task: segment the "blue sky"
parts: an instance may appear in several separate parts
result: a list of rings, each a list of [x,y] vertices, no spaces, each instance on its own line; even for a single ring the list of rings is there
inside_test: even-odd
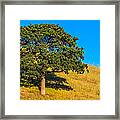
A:
[[[99,67],[100,65],[100,20],[21,20],[20,23],[21,26],[26,26],[32,24],[59,24],[59,26],[63,27],[65,31],[66,32],[70,34],[74,37],[74,36],[79,38],[79,40],[77,40],[77,44],[79,47],[83,47],[84,49],[85,54],[84,55],[84,62],[90,64],[94,65]]]

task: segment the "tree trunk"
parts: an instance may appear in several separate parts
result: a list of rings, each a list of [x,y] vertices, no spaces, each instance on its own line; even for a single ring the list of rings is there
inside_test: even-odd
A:
[[[45,95],[45,78],[46,77],[42,76],[41,83],[41,88],[40,86],[41,90],[40,88],[41,91],[41,95]]]

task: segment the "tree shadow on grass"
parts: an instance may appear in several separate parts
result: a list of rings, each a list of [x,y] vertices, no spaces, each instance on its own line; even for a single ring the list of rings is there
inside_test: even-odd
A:
[[[66,80],[65,78],[59,77],[52,72],[48,71],[47,70],[45,77],[46,83],[45,84],[46,88],[52,88],[58,90],[58,89],[61,90],[59,89],[64,90],[70,91],[68,90],[73,90],[73,88],[69,86],[69,84]],[[20,84],[21,88],[22,86],[26,87],[30,87],[35,86],[40,87],[40,85],[38,84],[40,84],[39,80],[34,80],[24,81],[20,80]]]
[[[46,87],[48,88],[52,88],[58,90],[58,89],[65,90],[70,91],[68,90],[73,90],[73,88],[71,88],[65,78],[60,77],[56,76],[53,72],[48,71],[46,74],[45,78],[46,80]]]

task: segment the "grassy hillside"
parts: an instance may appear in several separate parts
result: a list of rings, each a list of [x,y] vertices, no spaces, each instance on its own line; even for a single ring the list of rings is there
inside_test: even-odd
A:
[[[23,100],[96,100],[100,99],[100,69],[94,66],[89,66],[89,73],[82,74],[78,74],[71,71],[70,70],[70,74],[67,75],[62,72],[56,73],[48,73],[46,77],[46,95],[40,95],[40,93],[38,87],[23,87],[25,86],[20,87],[20,99]]]

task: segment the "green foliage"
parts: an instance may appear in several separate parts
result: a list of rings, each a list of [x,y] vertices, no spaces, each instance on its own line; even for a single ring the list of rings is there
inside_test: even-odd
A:
[[[34,24],[36,25],[31,25],[23,27],[20,28],[20,62],[21,80],[24,81],[29,80],[30,83],[34,83],[34,81],[37,81],[41,79],[41,76],[45,75],[45,74],[49,67],[50,69],[51,67],[52,71],[63,71],[67,74],[68,74],[70,70],[81,74],[85,72],[85,71],[88,67],[87,64],[85,64],[83,63],[84,57],[83,58],[84,53],[83,48],[80,48],[76,46],[76,41],[79,38],[73,37],[69,34],[65,32],[63,28],[62,29],[59,25],[49,24]]]

